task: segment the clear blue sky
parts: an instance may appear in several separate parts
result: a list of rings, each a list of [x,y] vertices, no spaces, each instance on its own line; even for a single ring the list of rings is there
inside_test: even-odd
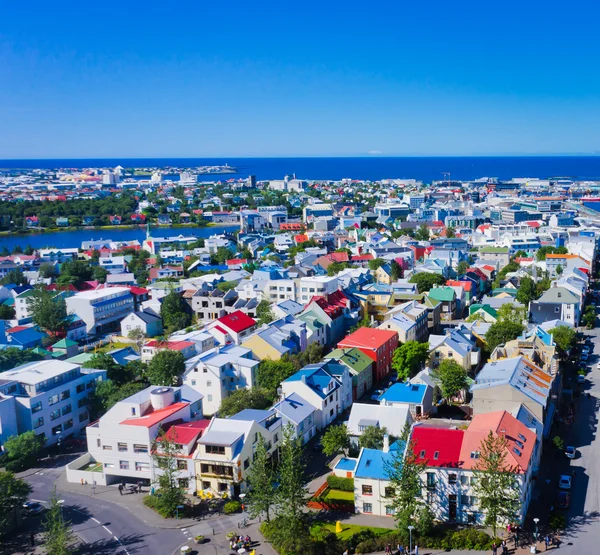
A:
[[[0,158],[207,156],[362,155],[372,151],[390,155],[566,153],[598,153],[600,149],[600,88],[598,24],[600,8],[596,2],[516,1],[341,2],[326,0],[300,2],[179,0],[59,1],[5,1],[0,9]]]

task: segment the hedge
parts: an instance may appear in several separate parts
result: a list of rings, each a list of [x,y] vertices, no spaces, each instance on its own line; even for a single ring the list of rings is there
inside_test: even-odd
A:
[[[241,512],[242,508],[241,503],[237,501],[228,501],[224,506],[223,510],[225,514],[233,514]]]
[[[332,474],[327,477],[327,483],[330,488],[344,491],[353,492],[354,490],[354,478],[345,478],[336,476]]]

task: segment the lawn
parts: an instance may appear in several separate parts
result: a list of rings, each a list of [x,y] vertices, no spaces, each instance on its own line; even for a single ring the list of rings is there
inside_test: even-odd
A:
[[[336,489],[331,488],[326,491],[325,499],[333,501],[345,501],[354,502],[354,492],[348,491],[344,491]]]
[[[135,347],[135,343],[128,343],[112,342],[114,343],[109,343],[101,347],[98,347],[96,350],[90,349],[90,352],[96,354],[108,352],[110,351],[127,347]]]
[[[91,463],[82,469],[83,471],[96,472],[102,472],[102,463]]]
[[[377,537],[385,535],[394,532],[394,529],[374,527],[346,524],[342,523],[342,532],[337,535],[338,539],[343,540],[349,539],[350,537],[359,532],[365,530],[369,530]],[[335,523],[319,523],[311,526],[311,534],[315,534],[320,529],[325,529],[335,533]]]

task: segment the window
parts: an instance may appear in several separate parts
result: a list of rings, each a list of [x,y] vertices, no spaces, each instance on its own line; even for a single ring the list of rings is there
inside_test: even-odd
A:
[[[428,491],[426,495],[426,501],[428,505],[432,505],[435,501],[435,493],[430,491]]]
[[[41,401],[39,402],[34,403],[36,404],[31,405],[31,412],[34,413],[38,412],[38,411],[42,410],[42,405]]]
[[[101,447],[101,441],[98,437],[97,442],[97,446],[98,448]]]
[[[78,405],[77,403],[78,408],[81,408],[87,405],[88,401],[87,397],[78,400]]]
[[[127,443],[119,442],[118,445],[118,451],[121,452],[127,452],[128,450],[128,445]]]
[[[135,444],[133,445],[134,453],[148,453],[148,446],[143,444]]]
[[[80,384],[76,386],[76,393],[81,393],[86,390],[85,385],[85,384]]]
[[[392,506],[386,506],[385,508],[385,512],[386,516],[393,516],[395,513],[395,508]]]
[[[60,424],[52,428],[52,435],[54,436],[59,435],[62,431],[62,427]]]
[[[428,472],[426,475],[426,487],[429,489],[435,489],[436,482],[435,475],[434,473]]]
[[[85,411],[79,415],[79,421],[80,423],[83,422],[89,418],[88,412],[86,411]]]
[[[220,492],[224,492],[228,491],[228,484],[226,483],[218,483],[218,491]]]
[[[207,400],[208,402],[212,402],[213,398],[212,394],[208,394],[207,396]]]
[[[465,475],[461,475],[460,478],[461,485],[468,486],[469,482],[469,477]]]
[[[460,501],[461,505],[468,506],[470,505],[470,499],[468,495],[461,495],[460,497]]]
[[[191,385],[194,386],[196,385],[196,380],[191,380]]]
[[[478,498],[474,496],[471,496],[470,499],[470,504],[473,505],[477,505],[478,501]]]
[[[142,471],[146,472],[150,470],[150,466],[149,463],[143,462],[136,462],[135,465],[135,470],[138,471]]]
[[[136,409],[137,408],[133,407],[131,409],[131,416],[136,416]]]
[[[448,475],[448,483],[451,484],[456,484],[457,482],[457,475],[453,473]]]
[[[363,503],[363,512],[366,513],[372,513],[372,504],[370,503]]]
[[[425,450],[421,450],[419,456],[419,458],[424,458],[426,453],[426,451]]]
[[[385,491],[385,497],[393,497],[394,495],[395,489],[392,487],[385,487],[384,493]]]
[[[331,409],[330,412],[330,416],[333,417],[334,411],[334,409]]]
[[[89,389],[91,389],[95,387],[95,381],[93,380],[86,384],[86,388]]]
[[[50,420],[53,421],[59,418],[61,414],[60,408],[56,410],[51,412],[50,415]]]
[[[61,400],[65,400],[69,398],[70,398],[70,390],[66,390],[62,392],[61,393]]]
[[[129,470],[129,463],[130,462],[121,460],[119,463],[119,466],[121,470]]]
[[[212,488],[211,487],[211,483],[208,481],[202,481],[202,487],[204,490]]]
[[[33,428],[36,429],[44,425],[44,419],[43,417],[39,417],[38,419],[33,422]]]
[[[206,384],[207,387],[211,387],[212,386],[212,382],[211,381],[207,381]]]
[[[51,406],[59,401],[59,397],[57,393],[56,395],[52,395],[52,396],[48,398],[48,404]]]
[[[104,467],[107,468],[114,468],[114,464],[112,463],[104,463]]]
[[[177,463],[177,469],[180,470],[186,470],[187,468],[187,462],[182,460],[178,460]]]
[[[467,516],[467,523],[470,524],[476,524],[477,522],[477,514],[475,513],[469,513]]]
[[[434,454],[434,460],[438,460],[439,458],[439,451],[435,451]]]
[[[111,445],[103,445],[102,448],[105,451],[112,451],[113,449]]]
[[[472,486],[476,484],[477,484],[477,477],[473,476],[472,476],[470,480],[470,485]]]
[[[62,415],[64,415],[68,414],[72,411],[72,407],[70,403],[62,408]]]
[[[372,495],[372,487],[373,486],[364,484],[363,486],[362,484],[362,494],[365,495]]]
[[[225,447],[223,446],[211,445],[206,445],[205,447],[207,455],[208,454],[215,454],[224,455],[225,453]]]
[[[473,459],[478,459],[480,454],[480,452],[478,451],[473,451],[472,453],[471,451],[470,458]]]

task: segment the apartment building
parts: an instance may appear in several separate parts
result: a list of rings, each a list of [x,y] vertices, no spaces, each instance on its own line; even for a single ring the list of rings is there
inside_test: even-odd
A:
[[[333,293],[338,290],[338,280],[336,276],[314,276],[310,277],[305,277],[298,280],[298,288],[297,297],[295,300],[303,304],[308,303],[314,296],[325,296]]]
[[[78,365],[56,360],[43,360],[26,364],[2,373],[0,384],[0,399],[14,398],[14,412],[6,410],[0,411],[1,422],[0,429],[16,430],[19,434],[32,430],[38,435],[44,435],[47,445],[51,445],[77,434],[90,423],[88,408],[89,397],[98,382],[106,379],[106,370],[84,369]],[[12,403],[4,401],[7,406]]]
[[[106,288],[82,292],[66,298],[66,303],[68,312],[76,313],[86,324],[88,334],[92,335],[107,332],[115,329],[119,329],[120,321],[134,311],[134,300],[131,291],[125,287],[110,287]]]

